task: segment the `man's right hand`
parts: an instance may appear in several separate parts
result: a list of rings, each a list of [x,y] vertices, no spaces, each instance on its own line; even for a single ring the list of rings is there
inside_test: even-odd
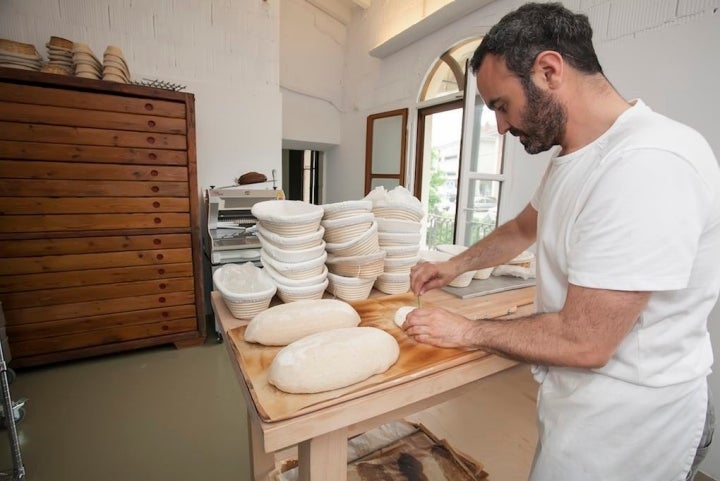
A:
[[[410,285],[412,292],[416,295],[421,295],[433,289],[441,287],[446,285],[454,279],[458,274],[452,261],[447,261],[443,262],[421,262],[412,267],[410,274]]]

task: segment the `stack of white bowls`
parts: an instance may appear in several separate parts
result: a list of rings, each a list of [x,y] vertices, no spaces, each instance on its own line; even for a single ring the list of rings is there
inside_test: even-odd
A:
[[[377,189],[366,197],[372,199],[374,213],[379,230],[378,234],[380,249],[386,253],[383,274],[379,276],[375,283],[377,289],[388,294],[395,294],[407,292],[410,286],[410,270],[419,260],[418,253],[420,249],[422,219],[425,215],[421,202],[402,187],[397,187],[390,192],[386,192],[382,189]]]
[[[378,229],[372,210],[372,201],[358,200],[323,205],[324,214],[321,224],[325,231],[324,238],[328,254],[327,265],[329,272],[328,277],[329,283],[328,292],[345,301],[351,301],[365,299],[369,296],[376,278],[383,272],[383,259],[385,255],[379,248]]]
[[[270,200],[257,203],[250,210],[257,221],[257,236],[261,245],[261,261],[265,269],[277,286],[277,295],[285,303],[306,299],[321,299],[328,284],[326,261],[327,255],[323,238],[324,230],[320,225],[323,214],[323,207],[300,201],[282,200]]]

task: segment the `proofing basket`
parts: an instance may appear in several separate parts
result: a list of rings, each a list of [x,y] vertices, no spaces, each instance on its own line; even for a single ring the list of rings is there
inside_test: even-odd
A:
[[[259,281],[258,285],[250,291],[241,291],[233,286],[232,274],[239,266],[235,264],[226,264],[217,269],[213,274],[213,283],[222,296],[225,303],[234,317],[240,319],[251,319],[260,312],[268,308],[271,301],[277,290],[277,288],[273,280],[266,272],[262,270],[258,273]]]
[[[319,229],[324,209],[320,206],[301,201],[285,200],[269,200],[256,203],[251,207],[251,212],[263,228],[281,236],[290,237],[301,236],[313,233]]]
[[[328,270],[326,266],[322,264],[322,270],[320,274],[300,279],[295,279],[287,277],[276,270],[269,264],[265,264],[265,269],[279,289],[280,286],[287,287],[304,287],[318,284],[327,279]]]
[[[348,257],[374,253],[379,250],[379,246],[377,224],[373,222],[372,226],[364,233],[361,236],[344,243],[326,243],[326,251],[335,255]]]
[[[384,272],[387,273],[409,274],[413,266],[417,264],[420,259],[420,256],[410,256],[408,257],[395,257],[385,258],[384,263]]]
[[[376,201],[373,205],[372,210],[376,217],[404,220],[409,221],[420,222],[424,216],[424,211],[422,206],[403,202]]]
[[[263,265],[271,267],[272,269],[288,279],[299,280],[316,277],[327,271],[325,264],[327,253],[323,252],[321,256],[307,261],[294,263],[288,263],[275,260],[261,251],[261,261]]]
[[[329,286],[328,284],[327,292],[338,298],[348,302],[367,299],[373,287],[376,278],[371,278],[367,279],[341,276],[330,272],[328,275]]]
[[[347,277],[355,277],[365,279],[374,279],[384,272],[384,260],[387,254],[381,250],[374,253],[365,255],[346,257],[328,255],[326,265],[331,273]]]
[[[349,242],[360,237],[372,227],[375,216],[371,213],[366,213],[335,219],[322,220],[321,227],[325,229],[324,239],[327,243],[340,244]]]
[[[384,293],[389,294],[401,294],[409,291],[410,287],[410,278],[409,274],[385,273],[377,277],[374,284],[375,288]]]
[[[323,205],[324,212],[323,219],[327,220],[332,219],[338,219],[372,212],[372,202],[369,200],[355,200],[353,201],[347,201]]]
[[[409,220],[397,219],[381,217],[376,217],[376,221],[378,225],[379,232],[418,233],[421,231],[421,222]]]
[[[257,225],[257,231],[263,238],[263,240],[278,248],[286,250],[302,250],[312,248],[322,244],[325,231],[322,226],[317,230],[308,234],[290,237],[280,235],[268,230],[259,223]]]
[[[419,232],[415,233],[405,233],[383,232],[379,232],[378,236],[380,245],[383,246],[417,245],[419,245],[421,239],[421,235]]]
[[[408,257],[412,257],[417,256],[420,250],[420,245],[401,245],[399,246],[383,246],[382,250],[386,252],[386,258]]]
[[[290,263],[299,262],[303,262],[314,259],[321,256],[325,252],[326,244],[323,240],[318,246],[300,250],[287,250],[278,247],[269,242],[258,231],[257,236],[260,242],[263,251],[273,259],[278,261]]]
[[[284,285],[277,283],[277,289],[278,297],[285,303],[308,299],[322,299],[324,293],[329,283],[327,277],[323,282],[313,285],[296,287]]]

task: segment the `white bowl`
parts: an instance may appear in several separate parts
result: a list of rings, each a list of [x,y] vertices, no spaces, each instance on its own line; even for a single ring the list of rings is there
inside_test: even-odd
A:
[[[329,283],[327,288],[327,292],[345,301],[351,301],[367,299],[374,285],[375,278],[371,278],[367,279],[341,276],[333,273],[328,273],[328,279]]]
[[[325,232],[323,226],[317,230],[308,234],[290,237],[279,235],[264,228],[260,222],[256,224],[257,231],[262,236],[264,240],[281,249],[290,250],[301,250],[316,247],[322,243]]]
[[[277,199],[258,202],[252,206],[251,213],[261,224],[264,228],[280,235],[289,237],[309,234],[318,230],[324,212],[322,207],[302,201]]]

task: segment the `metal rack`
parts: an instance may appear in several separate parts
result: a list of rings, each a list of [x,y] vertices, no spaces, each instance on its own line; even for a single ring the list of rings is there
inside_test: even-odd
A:
[[[10,444],[13,466],[13,474],[0,472],[0,480],[25,481],[25,469],[23,464],[16,425],[24,418],[25,412],[24,406],[27,399],[21,399],[14,402],[11,397],[9,385],[15,378],[15,374],[13,370],[7,367],[7,363],[11,360],[9,347],[5,333],[5,321],[1,303],[0,305],[0,390],[2,397],[2,404],[0,414],[0,420],[4,428],[6,428],[8,433]]]

